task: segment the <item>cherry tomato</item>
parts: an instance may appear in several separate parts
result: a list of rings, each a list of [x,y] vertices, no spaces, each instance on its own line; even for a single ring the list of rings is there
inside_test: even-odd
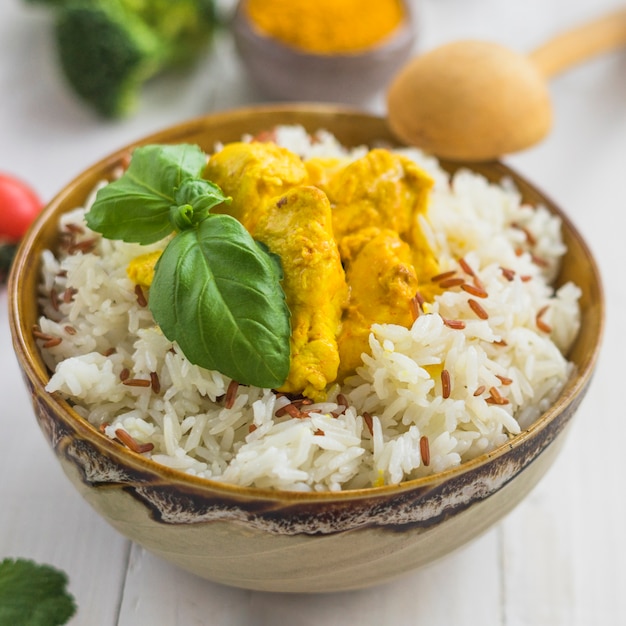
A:
[[[11,242],[19,241],[42,208],[42,203],[35,191],[22,181],[8,174],[0,173],[0,240],[7,240]]]

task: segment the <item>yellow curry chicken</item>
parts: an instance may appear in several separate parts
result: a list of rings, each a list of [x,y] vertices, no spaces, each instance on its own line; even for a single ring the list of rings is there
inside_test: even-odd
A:
[[[314,158],[304,161],[297,155],[273,143],[253,141],[229,143],[209,158],[204,176],[219,186],[233,201],[214,209],[236,217],[255,238],[280,257],[284,276],[282,285],[291,314],[291,360],[289,374],[280,391],[308,397],[316,401],[323,400],[329,385],[352,374],[362,361],[362,354],[368,352],[370,328],[375,323],[389,323],[410,326],[413,320],[411,301],[419,291],[428,297],[432,288],[430,278],[438,272],[437,261],[422,229],[420,216],[426,215],[432,179],[410,159],[383,149],[373,149],[361,158]],[[158,253],[139,256],[129,264],[128,274],[136,283],[149,287]]]

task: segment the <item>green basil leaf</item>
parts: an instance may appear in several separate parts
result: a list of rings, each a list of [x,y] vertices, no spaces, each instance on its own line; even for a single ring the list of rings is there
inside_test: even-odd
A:
[[[191,218],[192,223],[198,223],[207,217],[213,207],[225,202],[230,202],[231,199],[224,196],[220,188],[212,182],[201,179],[190,179],[182,182],[181,186],[176,190],[175,197],[176,204],[180,206],[185,205],[191,206],[193,210],[193,214]]]
[[[280,283],[281,272],[277,257],[267,254],[238,221],[227,215],[215,215],[208,217],[195,228],[180,232],[170,241],[157,263],[150,291],[149,305],[155,319],[168,339],[176,341],[189,361],[211,370],[217,370],[240,383],[267,388],[280,387],[288,374],[290,362],[290,325],[289,312]]]
[[[143,244],[153,243],[169,235],[174,229],[170,221],[170,207],[176,203],[176,191],[186,179],[199,178],[206,163],[206,156],[198,146],[186,144],[174,145],[152,145],[135,148],[127,171],[119,178],[99,190],[94,203],[86,215],[87,225],[107,238]]]

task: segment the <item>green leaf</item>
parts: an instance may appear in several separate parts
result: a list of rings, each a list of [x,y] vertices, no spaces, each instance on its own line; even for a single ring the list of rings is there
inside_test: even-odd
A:
[[[205,219],[209,214],[212,208],[224,202],[230,202],[231,199],[224,196],[220,188],[212,182],[202,179],[190,179],[184,181],[176,191],[175,198],[176,205],[180,206],[189,205],[192,209],[191,223],[196,224]]]
[[[156,321],[168,339],[176,341],[189,361],[208,369],[217,370],[240,383],[267,388],[278,387],[286,379],[290,363],[290,322],[284,294],[280,285],[281,273],[277,257],[270,255],[256,243],[240,223],[229,215],[211,215],[196,228],[181,232],[172,239],[158,261],[150,291],[150,308]]]
[[[135,148],[127,171],[117,180],[100,189],[97,193],[95,201],[86,216],[87,225],[107,238],[143,244],[153,243],[169,235],[175,229],[170,220],[170,208],[176,203],[176,192],[186,180],[199,178],[206,163],[206,156],[198,146],[186,144],[172,145],[155,145]]]
[[[66,591],[67,575],[47,565],[39,565],[30,560],[20,559],[5,559],[0,564],[0,624],[27,626],[60,626],[67,623],[76,611],[75,599]]]

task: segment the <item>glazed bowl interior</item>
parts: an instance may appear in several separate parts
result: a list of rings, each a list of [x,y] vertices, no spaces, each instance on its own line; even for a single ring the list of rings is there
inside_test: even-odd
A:
[[[458,467],[434,475],[395,485],[335,493],[275,491],[240,487],[198,478],[160,465],[117,444],[82,419],[65,400],[44,390],[50,376],[31,330],[38,320],[37,295],[43,249],[55,248],[58,238],[57,224],[60,214],[83,204],[87,196],[98,182],[109,179],[135,145],[154,143],[196,143],[210,153],[218,142],[238,141],[245,134],[255,135],[280,124],[300,124],[310,131],[329,130],[347,147],[381,142],[395,144],[384,119],[356,111],[329,106],[293,105],[251,108],[231,111],[193,120],[151,136],[123,148],[86,170],[64,188],[41,214],[18,249],[9,282],[10,322],[15,350],[41,426],[71,480],[84,497],[121,532],[155,552],[200,575],[232,585],[276,591],[321,591],[370,585],[437,558],[484,531],[519,502],[547,470],[559,447],[555,445],[588,388],[599,352],[604,322],[604,302],[599,272],[590,250],[568,217],[540,191],[501,163],[472,164],[472,169],[497,182],[505,176],[513,180],[528,203],[542,204],[562,219],[566,251],[557,285],[573,280],[581,289],[582,328],[568,356],[576,369],[555,403],[531,426],[502,446]],[[394,536],[394,549],[410,552],[407,546],[415,544],[415,554],[404,563],[382,566],[378,573],[357,573],[362,567],[354,553],[371,559],[354,529],[362,527],[376,533],[388,523],[407,532],[403,544]],[[428,498],[432,509],[448,490],[475,482],[478,494],[494,481],[493,461],[511,459],[517,454],[518,467],[485,495],[477,507],[453,508],[432,515],[432,526],[426,527],[421,521],[421,499]],[[247,579],[241,574],[255,568],[248,562],[236,567],[238,556],[228,552],[229,539],[242,524],[242,536],[236,538],[238,547],[256,532],[258,574]],[[327,570],[332,564],[318,543],[307,545],[308,539],[331,541],[330,552],[354,566],[353,578],[339,586]],[[93,476],[112,475],[115,465],[120,500],[98,488],[103,481]],[[272,566],[281,571],[274,581],[263,572],[269,566],[261,552],[272,551],[276,543],[286,550],[281,558],[272,552]],[[295,581],[285,582],[304,557],[311,560],[311,578],[301,575]],[[232,520],[212,518],[208,511],[226,501],[225,510],[238,509]],[[156,503],[160,495],[145,496],[147,485],[154,485],[156,495],[166,492],[168,503],[181,496],[173,510]],[[220,563],[207,565],[198,554],[212,554],[208,551],[223,551]],[[393,512],[379,518],[375,517],[383,502],[393,506]],[[345,552],[336,544],[345,529]],[[357,517],[347,522],[352,507],[359,508]],[[150,501],[148,513],[139,506],[138,501]],[[463,165],[442,163],[450,172]],[[522,475],[532,463],[534,474]],[[474,520],[470,510],[483,510]],[[379,550],[394,553],[381,542]],[[185,551],[196,542],[192,556]],[[230,557],[233,569],[223,565]],[[282,543],[297,540],[298,546]],[[317,552],[321,561],[314,566]]]
[[[353,104],[365,101],[381,93],[395,75],[410,57],[414,48],[417,28],[415,10],[410,1],[403,2],[406,17],[393,33],[373,47],[351,53],[319,54],[302,51],[282,43],[260,32],[247,18],[244,0],[239,4],[233,20],[233,34],[239,56],[250,77],[262,93],[274,99],[288,101],[311,101]]]

